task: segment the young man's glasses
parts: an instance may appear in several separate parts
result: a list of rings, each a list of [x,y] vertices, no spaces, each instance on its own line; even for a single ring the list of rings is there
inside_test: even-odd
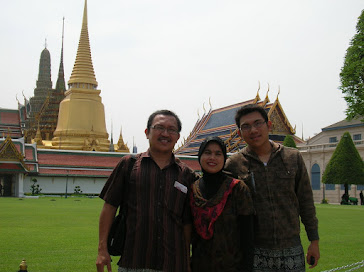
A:
[[[167,131],[168,134],[173,135],[177,135],[179,133],[177,129],[171,128],[166,128],[160,125],[154,125],[156,126],[152,126],[150,127],[160,133],[164,133],[162,132]]]
[[[267,122],[265,121],[257,121],[252,124],[253,125],[247,124],[242,124],[240,127],[241,131],[247,132],[251,130],[253,128],[251,127],[258,128],[263,127],[261,126]]]

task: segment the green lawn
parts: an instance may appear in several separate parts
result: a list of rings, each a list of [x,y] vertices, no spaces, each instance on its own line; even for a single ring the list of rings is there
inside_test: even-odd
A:
[[[29,272],[50,272],[69,271],[86,272],[95,271],[95,261],[97,253],[98,233],[98,218],[103,202],[97,198],[58,198],[25,199],[11,198],[0,198],[0,271],[18,271],[21,260],[26,258]],[[317,205],[319,224],[321,257],[319,266],[311,271],[322,271],[364,260],[364,206]],[[303,233],[302,238],[305,250],[307,249],[307,239]],[[114,256],[113,271],[117,271],[116,266],[117,258]]]
[[[319,204],[321,205],[316,205],[319,222],[320,250],[321,258],[318,266],[310,271],[322,271],[358,262],[364,260],[364,206],[343,206],[339,205]],[[305,251],[307,250],[308,244],[304,231],[301,231],[301,236]],[[364,267],[360,269],[355,271],[364,271]],[[303,225],[300,230],[304,230]]]

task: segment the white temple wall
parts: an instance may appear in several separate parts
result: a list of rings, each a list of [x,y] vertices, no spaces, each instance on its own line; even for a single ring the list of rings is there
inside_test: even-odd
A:
[[[82,191],[82,194],[99,194],[101,191],[107,179],[108,178],[88,177],[56,177],[34,176],[27,176],[24,180],[23,185],[23,189],[24,193],[31,193],[31,185],[33,184],[32,179],[34,178],[38,179],[36,184],[39,184],[41,189],[42,189],[41,194],[65,194],[67,186],[67,194],[73,194],[76,186],[80,186],[80,190]]]

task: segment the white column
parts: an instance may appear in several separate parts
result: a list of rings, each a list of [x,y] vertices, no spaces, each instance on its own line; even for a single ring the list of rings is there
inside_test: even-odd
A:
[[[24,197],[24,182],[23,184],[24,180],[24,174],[22,173],[17,174],[18,178],[17,177],[18,183],[17,181],[18,185],[18,195],[16,196],[20,197]]]

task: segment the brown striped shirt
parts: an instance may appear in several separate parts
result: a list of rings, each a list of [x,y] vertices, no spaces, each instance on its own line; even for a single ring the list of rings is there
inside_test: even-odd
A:
[[[184,188],[188,191],[196,177],[192,170],[173,155],[171,162],[167,167],[160,169],[148,152],[137,155],[128,183],[123,179],[124,173],[128,168],[130,161],[130,156],[123,157],[107,181],[100,195],[106,202],[116,207],[122,204],[122,195],[126,184],[128,193],[127,202],[128,207],[126,240],[122,258],[119,262],[119,266],[130,268],[145,268],[164,271],[183,272],[187,270],[185,243],[183,231],[183,225],[192,223],[187,193],[183,192]]]

